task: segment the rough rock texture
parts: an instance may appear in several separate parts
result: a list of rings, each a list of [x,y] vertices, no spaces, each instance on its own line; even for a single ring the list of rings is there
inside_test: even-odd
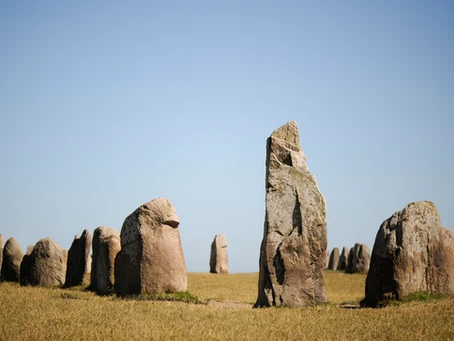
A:
[[[336,246],[332,251],[330,255],[329,263],[328,268],[330,270],[337,270],[337,269],[339,262],[339,250]]]
[[[273,132],[267,141],[266,176],[266,208],[263,239],[261,244],[259,281],[258,286],[258,297],[254,307],[275,306],[288,306],[293,307],[304,306],[326,302],[324,271],[326,259],[325,252],[327,246],[326,235],[326,202],[317,185],[315,178],[309,171],[304,153],[301,147],[296,122],[291,121]]]
[[[15,282],[19,282],[20,278],[20,265],[23,257],[23,253],[21,248],[18,242],[15,238],[9,238],[6,242],[3,251],[3,256],[1,272],[1,279],[4,281]]]
[[[187,290],[187,272],[178,228],[179,219],[171,203],[167,199],[157,198],[141,206],[125,219],[121,232],[121,250],[117,256],[115,272],[115,288],[118,295],[124,295],[148,293],[173,292],[183,292]]]
[[[23,286],[31,284],[31,253],[33,252],[34,246],[30,245],[26,248],[26,252],[24,256],[23,257],[20,268],[20,284]]]
[[[115,276],[114,278],[115,259],[121,248],[119,232],[112,228],[102,226],[95,229],[93,236],[92,249],[93,249],[92,258],[92,264],[90,278],[91,282],[90,289],[100,294],[106,294],[110,293],[114,290]]]
[[[89,231],[85,229],[81,236],[76,236],[73,241],[68,253],[67,270],[66,272],[65,287],[77,286],[83,284],[84,277],[86,273],[87,263],[91,246],[92,240],[91,235]]]
[[[30,255],[30,284],[38,286],[55,286],[64,284],[65,278],[68,252],[50,238],[45,238],[38,241],[35,245]]]
[[[346,271],[348,267],[349,248],[345,246],[344,246],[342,250],[341,254],[339,258],[339,262],[338,265],[337,270],[342,271]]]
[[[377,306],[380,301],[390,298],[400,299],[414,292],[423,292],[431,294],[440,293],[454,296],[454,232],[441,226],[438,211],[432,202],[424,201],[411,203],[402,210],[395,213],[381,224],[375,240],[369,272],[366,281],[365,299],[361,302],[363,306]]]
[[[4,239],[1,233],[0,236],[0,271],[1,271],[3,255]]]
[[[348,266],[346,272],[349,273],[367,273],[369,269],[370,261],[370,251],[367,245],[359,243],[356,243],[352,249],[350,249],[348,259]]]
[[[210,272],[213,273],[228,274],[228,260],[227,247],[226,238],[224,234],[216,235],[211,245],[210,266]]]

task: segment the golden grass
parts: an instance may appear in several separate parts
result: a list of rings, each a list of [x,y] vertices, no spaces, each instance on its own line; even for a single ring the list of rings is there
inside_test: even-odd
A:
[[[59,289],[24,287],[6,283],[0,284],[0,340],[219,340],[427,340],[454,340],[454,325],[451,320],[454,315],[454,298],[446,298],[424,302],[414,302],[377,309],[342,309],[333,304],[307,308],[280,308],[252,309],[251,304],[255,301],[257,288],[257,274],[242,274],[220,275],[189,273],[189,291],[203,300],[210,299],[222,302],[238,302],[242,305],[216,306],[175,302],[122,300],[113,296],[101,297],[79,289]],[[325,272],[328,297],[331,303],[356,303],[363,297],[365,275],[348,275],[336,272]]]

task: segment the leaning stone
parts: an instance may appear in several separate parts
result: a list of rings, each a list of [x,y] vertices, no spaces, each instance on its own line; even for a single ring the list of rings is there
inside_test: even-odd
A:
[[[176,292],[183,292],[187,290],[187,273],[178,226],[179,226],[179,219],[172,205],[167,199],[159,198],[151,201],[141,206],[125,219],[121,232],[121,250],[117,256],[115,267],[115,288],[118,296],[147,293]]]
[[[346,272],[349,273],[367,273],[369,269],[370,261],[370,251],[366,244],[356,243],[352,249],[350,249],[349,253],[348,262],[348,266]]]
[[[115,279],[114,275],[115,263],[115,259],[121,248],[120,241],[120,236],[119,232],[112,228],[102,226],[95,229],[93,236],[92,249],[93,249],[92,258],[92,265],[90,277],[91,281],[90,285],[90,289],[102,295],[108,294],[114,291],[114,287]]]
[[[342,250],[341,254],[339,258],[339,261],[337,269],[339,271],[346,271],[346,270],[348,267],[349,247],[344,246]]]
[[[425,201],[411,203],[402,210],[395,213],[381,224],[375,240],[369,272],[366,281],[365,298],[360,304],[375,307],[382,301],[390,298],[399,300],[415,292],[421,292],[429,294],[437,294],[454,295],[454,232],[441,226],[438,211],[432,202]]]
[[[211,245],[210,266],[210,272],[213,273],[228,274],[228,260],[227,247],[226,238],[224,234],[216,235]]]
[[[310,172],[306,163],[306,158],[300,144],[299,134],[296,122],[291,121],[273,132],[267,141],[266,176],[266,207],[264,229],[264,235],[261,246],[260,259],[260,268],[258,288],[258,297],[254,307],[277,306],[299,307],[327,302],[324,277],[325,259],[325,251],[327,246],[326,233],[326,202],[318,187],[314,176]]]
[[[337,270],[337,268],[339,261],[339,250],[336,246],[332,251],[330,257],[328,268],[330,270]]]
[[[23,257],[23,253],[21,248],[17,240],[12,237],[7,240],[3,249],[3,257],[1,271],[1,278],[3,281],[14,282],[20,282],[20,265]]]
[[[38,241],[35,245],[30,255],[30,284],[36,286],[56,286],[63,285],[65,280],[66,268],[68,252],[54,241],[49,238],[45,238]]]
[[[78,236],[75,237],[71,246],[68,253],[67,271],[66,272],[65,287],[70,287],[80,285],[82,285],[86,271],[88,259],[92,241],[91,235],[89,231],[85,229],[80,237]]]

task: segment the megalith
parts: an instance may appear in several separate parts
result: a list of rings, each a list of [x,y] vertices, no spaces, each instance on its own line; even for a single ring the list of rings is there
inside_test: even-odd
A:
[[[340,255],[337,270],[342,271],[346,271],[348,267],[349,249],[348,247],[344,246]]]
[[[311,174],[306,163],[306,158],[300,144],[299,134],[296,122],[291,121],[273,132],[267,141],[266,172],[266,205],[264,229],[264,233],[260,251],[260,267],[258,287],[258,297],[254,307],[277,306],[299,307],[326,302],[326,297],[324,273],[326,257],[325,252],[327,246],[326,215],[326,202],[318,187],[315,176]]]
[[[346,272],[349,273],[367,273],[369,269],[370,261],[370,251],[367,245],[359,243],[356,243],[353,248],[350,249],[348,259],[348,266]]]
[[[3,255],[4,239],[2,234],[0,234],[0,273],[1,271]]]
[[[115,263],[115,259],[121,248],[120,241],[120,235],[118,231],[110,227],[101,226],[96,229],[93,234],[91,267],[90,280],[90,289],[102,295],[108,294],[114,291],[115,275],[114,276]]]
[[[23,257],[20,267],[20,284],[23,286],[32,284],[31,283],[31,253],[33,252],[34,246],[31,245],[27,246],[27,247],[25,255]]]
[[[179,226],[179,219],[172,204],[166,198],[157,198],[139,207],[125,219],[121,231],[121,250],[117,255],[115,267],[115,289],[118,296],[148,293],[173,292],[183,292],[187,290],[187,273],[178,226]]]
[[[331,270],[337,270],[338,265],[339,261],[339,250],[336,246],[331,252],[329,262],[328,269]]]
[[[65,280],[66,269],[68,252],[53,240],[49,238],[45,238],[38,241],[35,245],[30,255],[30,284],[36,286],[54,286],[63,285]]]
[[[17,240],[13,236],[6,241],[3,250],[3,255],[1,271],[1,278],[3,281],[14,282],[20,282],[20,265],[23,257],[23,253],[21,248]]]
[[[412,202],[401,210],[396,212],[388,219],[383,222],[378,230],[372,252],[370,268],[366,280],[365,299],[360,303],[364,306],[376,307],[380,301],[388,299],[401,299],[412,293],[421,292],[432,294],[439,294],[454,295],[454,232],[441,226],[439,214],[434,204],[430,201]]]
[[[86,228],[80,237],[76,235],[68,252],[67,271],[66,269],[65,287],[69,287],[73,286],[82,285],[86,271],[88,259],[92,241],[92,238],[90,233]]]
[[[215,237],[211,245],[210,266],[210,272],[220,274],[228,274],[228,259],[226,238],[224,234],[219,234],[215,236]]]

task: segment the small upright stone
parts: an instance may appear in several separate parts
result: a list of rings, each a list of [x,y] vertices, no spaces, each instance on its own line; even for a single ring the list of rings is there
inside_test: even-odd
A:
[[[96,228],[93,235],[92,250],[93,248],[92,259],[92,264],[90,276],[91,283],[90,285],[90,289],[100,294],[104,295],[113,292],[115,280],[114,274],[115,262],[116,257],[121,248],[120,241],[120,236],[119,232],[112,228],[103,226]]]
[[[279,306],[299,307],[327,302],[326,297],[324,274],[326,257],[325,252],[327,246],[326,233],[326,202],[318,187],[314,176],[310,172],[306,163],[306,158],[300,144],[299,134],[296,122],[291,121],[273,132],[267,141],[266,172],[266,207],[263,239],[260,254],[260,267],[258,289],[258,297],[254,307]]]
[[[91,235],[89,231],[85,229],[80,237],[76,236],[73,241],[68,253],[67,270],[66,272],[65,287],[77,286],[83,284],[84,277],[86,273],[87,263],[91,246],[92,240]]]
[[[373,248],[370,268],[366,279],[365,298],[361,303],[362,306],[376,307],[380,301],[388,299],[401,299],[415,292],[421,292],[431,294],[437,294],[454,295],[454,232],[441,226],[438,212],[434,204],[429,201],[411,203],[401,210],[396,212],[388,219],[383,222],[378,231]]]
[[[326,261],[325,265],[325,269],[328,269],[329,264],[330,254],[329,249],[326,249],[325,254]]]
[[[370,251],[366,244],[356,243],[352,249],[350,249],[349,253],[348,262],[348,266],[346,272],[349,273],[367,273],[369,269],[370,261]]]
[[[224,234],[216,235],[211,245],[210,268],[210,273],[227,274],[228,272],[228,260],[227,247],[226,238]]]
[[[349,248],[345,246],[344,246],[342,250],[341,254],[339,258],[339,262],[338,265],[337,270],[342,271],[346,271],[348,267]]]
[[[38,241],[35,245],[30,255],[30,284],[37,286],[54,286],[63,285],[65,280],[66,268],[68,252],[54,241],[49,238],[45,238]]]
[[[157,198],[141,206],[125,219],[121,232],[121,250],[117,256],[115,267],[115,289],[118,296],[147,293],[160,293],[183,292],[187,290],[187,272],[178,228],[179,224],[179,219],[172,204],[166,198]]]
[[[339,261],[339,250],[336,246],[332,251],[330,257],[328,269],[331,270],[337,270],[338,265]]]
[[[4,247],[3,252],[3,257],[1,271],[1,278],[3,281],[14,282],[20,282],[20,265],[23,257],[23,253],[21,248],[17,240],[12,237],[7,240]]]
[[[20,268],[20,282],[21,286],[30,285],[31,283],[31,267],[32,263],[31,254],[33,252],[34,246],[31,245],[27,246],[27,247],[25,255],[23,257]]]

